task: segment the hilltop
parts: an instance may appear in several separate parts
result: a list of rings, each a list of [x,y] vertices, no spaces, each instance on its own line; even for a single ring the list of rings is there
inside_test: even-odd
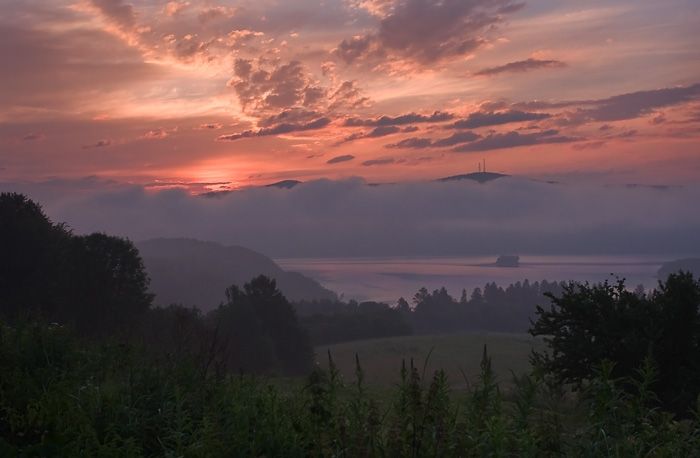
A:
[[[150,290],[156,295],[154,305],[166,306],[175,303],[187,306],[196,306],[204,311],[216,308],[225,298],[224,290],[233,283],[240,286],[261,274],[276,280],[278,289],[291,301],[321,299],[336,299],[336,294],[322,286],[316,281],[297,272],[284,271],[270,258],[258,252],[239,246],[224,246],[218,243],[182,238],[159,238],[136,243],[144,262],[147,273],[151,279]]]
[[[510,176],[510,175],[491,172],[474,172],[465,174],[456,175],[435,180],[440,182],[457,181],[467,179],[476,181],[480,183],[484,183],[490,181],[500,178]]]

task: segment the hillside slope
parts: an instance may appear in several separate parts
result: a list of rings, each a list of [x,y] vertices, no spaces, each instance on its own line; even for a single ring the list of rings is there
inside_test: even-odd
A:
[[[151,281],[149,289],[156,295],[154,305],[165,306],[176,303],[188,306],[196,306],[205,311],[216,308],[225,298],[225,289],[232,284],[242,287],[244,283],[261,274],[274,278],[277,282],[277,286],[290,301],[309,299],[336,298],[335,293],[323,287],[316,281],[297,272],[285,272],[271,258],[247,248],[236,246],[226,246],[213,242],[206,242],[193,239],[171,239],[159,238],[136,243]]]

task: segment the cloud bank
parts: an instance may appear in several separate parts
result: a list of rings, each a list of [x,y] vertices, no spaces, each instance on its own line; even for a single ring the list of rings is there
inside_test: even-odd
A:
[[[78,233],[100,231],[128,237],[136,241],[157,237],[188,237],[247,247],[275,257],[342,256],[403,256],[496,255],[502,253],[539,254],[649,254],[675,256],[700,255],[700,213],[691,211],[700,199],[700,187],[609,186],[552,184],[515,177],[502,178],[483,184],[467,180],[446,183],[420,182],[373,186],[360,179],[310,181],[288,189],[261,187],[209,196],[194,196],[181,189],[146,190],[142,187],[127,187],[101,181],[94,177],[80,182],[48,181],[39,186],[14,184],[10,190],[24,192],[41,204],[52,220],[66,222]],[[8,190],[7,184],[0,184],[0,190]]]

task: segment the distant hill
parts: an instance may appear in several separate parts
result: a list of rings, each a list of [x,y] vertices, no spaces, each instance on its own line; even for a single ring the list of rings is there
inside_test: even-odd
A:
[[[175,239],[159,238],[136,243],[143,259],[148,274],[151,279],[150,290],[156,295],[154,305],[166,306],[175,303],[187,306],[196,306],[203,311],[214,309],[225,299],[225,289],[233,284],[243,287],[244,283],[261,274],[276,279],[279,290],[291,301],[306,299],[336,299],[336,294],[322,286],[316,281],[297,272],[285,272],[271,258],[249,249],[237,246],[226,246],[216,243],[183,238]]]
[[[290,189],[296,186],[297,185],[302,183],[301,181],[295,180],[284,180],[282,181],[266,185],[264,186],[267,187],[276,187],[286,189]]]
[[[457,181],[467,179],[476,181],[482,183],[490,181],[499,178],[503,177],[507,177],[510,175],[496,173],[492,172],[474,172],[472,173],[452,176],[435,180],[440,182]]]
[[[660,267],[657,273],[660,280],[665,281],[670,274],[678,272],[679,270],[692,272],[695,278],[696,277],[700,276],[700,258],[686,258],[665,263]]]

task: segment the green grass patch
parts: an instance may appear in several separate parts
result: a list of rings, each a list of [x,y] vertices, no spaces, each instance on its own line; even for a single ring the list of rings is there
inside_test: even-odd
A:
[[[412,357],[416,367],[422,372],[425,366],[425,374],[429,379],[436,370],[444,369],[451,387],[458,390],[467,388],[466,375],[469,385],[473,383],[480,370],[480,364],[485,344],[493,362],[493,368],[501,385],[508,386],[512,380],[512,373],[519,375],[530,372],[529,356],[532,350],[543,350],[545,346],[541,339],[537,339],[527,334],[499,333],[481,333],[476,332],[467,334],[412,336],[374,339],[319,346],[315,348],[317,364],[326,369],[328,365],[328,351],[346,383],[353,381],[355,370],[355,354],[359,356],[360,362],[366,375],[365,381],[368,386],[386,388],[396,384],[403,359],[408,365]]]

